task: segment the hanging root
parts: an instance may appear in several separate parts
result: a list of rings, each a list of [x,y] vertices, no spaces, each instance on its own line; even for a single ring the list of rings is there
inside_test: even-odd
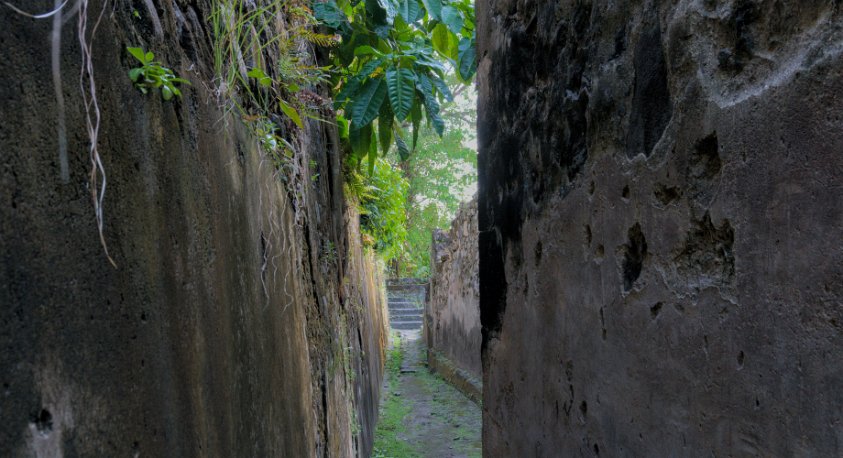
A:
[[[82,59],[82,67],[80,75],[80,85],[85,111],[86,126],[90,141],[90,151],[91,169],[89,179],[89,186],[93,203],[100,240],[106,256],[110,263],[116,268],[116,263],[109,254],[103,231],[104,226],[103,211],[103,206],[107,181],[104,167],[97,146],[101,115],[97,100],[92,57],[92,48],[94,36],[106,9],[107,0],[103,3],[101,11],[89,37],[87,31],[87,16],[88,0],[79,0],[78,36],[80,43]],[[102,181],[98,188],[97,182],[100,176]]]
[[[45,19],[53,16],[53,28],[51,34],[51,61],[53,82],[57,105],[57,130],[59,153],[60,177],[64,184],[69,183],[69,167],[67,149],[65,114],[65,105],[61,85],[60,55],[61,33],[63,18],[60,13],[69,0],[55,0],[53,11],[41,14],[32,14],[24,11],[7,2],[3,3],[19,14],[34,19]]]
[[[24,11],[7,2],[4,2],[5,5],[13,10],[19,14],[35,19],[44,19],[58,14],[61,10],[68,2],[70,0],[65,0],[60,3],[56,1],[57,6],[51,11],[46,13],[38,14],[32,14]]]
[[[60,63],[60,54],[62,19],[62,15],[58,14],[53,14],[53,28],[51,36],[51,53],[52,73],[54,89],[57,105],[57,131],[59,151],[60,177],[62,182],[65,184],[69,183],[69,167],[67,151],[67,145],[65,115],[65,103],[62,90],[62,85]],[[60,4],[60,0],[55,0],[56,7],[54,13],[58,13],[67,2],[67,0]]]
[[[163,38],[163,29],[158,15],[154,5],[151,0],[144,0],[145,5],[153,23],[154,32],[157,38]]]

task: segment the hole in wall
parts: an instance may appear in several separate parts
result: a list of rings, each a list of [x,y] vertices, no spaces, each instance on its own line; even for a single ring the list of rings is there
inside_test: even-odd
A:
[[[46,409],[42,409],[35,417],[33,423],[35,424],[37,431],[43,434],[48,434],[52,431],[53,423],[52,414]]]
[[[666,206],[675,201],[681,198],[682,194],[682,190],[677,186],[668,186],[664,184],[658,184],[654,191],[654,195],[657,200],[661,205]]]
[[[662,302],[657,302],[657,303],[652,306],[651,305],[650,311],[651,319],[656,319],[659,314],[662,308],[663,304]]]
[[[720,172],[722,165],[719,154],[719,145],[716,131],[695,142],[695,150],[690,159],[691,172],[691,176],[695,178],[706,179],[712,179]]]
[[[641,224],[637,223],[628,230],[628,242],[623,247],[623,253],[622,274],[624,291],[627,292],[631,290],[635,282],[639,277],[643,267],[643,263],[647,255],[647,244],[640,225]]]

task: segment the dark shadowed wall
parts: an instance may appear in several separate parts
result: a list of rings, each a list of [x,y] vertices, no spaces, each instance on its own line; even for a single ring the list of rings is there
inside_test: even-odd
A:
[[[843,172],[843,16],[838,2],[754,1],[595,1],[480,0],[478,4],[480,302],[483,330],[484,456],[843,456]]]
[[[118,268],[109,265],[100,245],[88,188],[90,163],[79,85],[80,54],[75,15],[63,26],[60,61],[63,71],[60,86],[66,105],[69,182],[61,181],[57,134],[57,103],[50,75],[50,20],[32,20],[0,5],[0,41],[4,62],[0,76],[0,387],[0,456],[369,456],[382,375],[385,328],[382,282],[360,245],[355,214],[344,209],[336,129],[311,120],[300,132],[290,122],[282,127],[298,152],[293,160],[302,175],[285,183],[235,118],[223,116],[213,92],[208,2],[154,1],[163,33],[159,36],[146,2],[109,2],[93,41],[93,63],[101,121],[98,145],[108,180],[104,206],[105,240]],[[193,83],[179,100],[165,103],[157,93],[142,96],[126,76],[132,63],[124,48],[141,45]],[[24,2],[27,11],[51,10],[53,1]],[[100,11],[101,2],[90,1],[89,31]]]

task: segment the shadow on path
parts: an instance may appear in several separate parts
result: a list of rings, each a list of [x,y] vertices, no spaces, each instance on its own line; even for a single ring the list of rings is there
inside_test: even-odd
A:
[[[419,457],[439,458],[460,457],[481,457],[481,413],[479,407],[453,387],[429,372],[425,363],[425,349],[419,331],[395,331],[391,340],[379,420],[373,458],[396,458]]]

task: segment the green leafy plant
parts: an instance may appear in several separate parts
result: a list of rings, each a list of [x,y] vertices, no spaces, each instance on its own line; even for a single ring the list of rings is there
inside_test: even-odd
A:
[[[313,32],[317,22],[302,0],[275,0],[257,3],[245,0],[216,0],[213,4],[211,20],[217,91],[227,111],[236,113],[255,130],[260,126],[254,122],[271,117],[276,113],[282,113],[299,128],[304,128],[303,117],[313,117],[327,102],[316,93],[315,87],[326,79],[327,68],[314,65],[309,49],[301,45],[306,41],[329,47],[335,43],[337,37]],[[284,30],[278,30],[278,17],[286,18]]]
[[[352,170],[348,173],[346,189],[359,200],[359,209],[361,216],[361,229],[364,240],[370,241],[376,251],[385,261],[389,261],[400,256],[407,232],[405,206],[408,183],[399,170],[395,169],[385,160],[377,158],[371,174],[362,174]]]
[[[332,58],[335,68],[339,69],[332,82],[336,89],[335,106],[338,110],[338,121],[351,161],[358,164],[367,157],[371,173],[380,146],[380,156],[385,155],[393,144],[402,157],[408,157],[417,144],[421,123],[425,119],[441,137],[446,125],[441,115],[441,104],[452,100],[452,94],[445,80],[449,73],[455,74],[461,83],[469,83],[476,70],[474,9],[470,0],[330,0],[313,4],[314,16],[341,36],[341,43],[333,49]],[[412,128],[412,142],[407,132]]]
[[[181,92],[176,86],[176,84],[186,84],[190,85],[190,82],[182,78],[176,77],[172,70],[161,65],[161,63],[154,60],[155,55],[151,52],[144,52],[143,48],[135,47],[127,47],[127,52],[141,63],[141,66],[133,68],[129,71],[129,77],[134,83],[135,87],[139,89],[143,94],[147,94],[150,89],[160,89],[163,100],[170,100],[174,97],[181,97]]]

